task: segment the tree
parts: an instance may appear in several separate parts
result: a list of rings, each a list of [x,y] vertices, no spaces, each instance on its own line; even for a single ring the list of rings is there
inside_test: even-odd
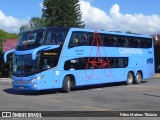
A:
[[[29,25],[29,24],[25,25],[22,25],[19,30],[19,33],[22,33],[23,32],[31,29]]]
[[[0,40],[2,40],[6,38],[7,37],[7,33],[0,29]]]
[[[35,29],[45,27],[44,24],[43,19],[42,19],[38,17],[32,17],[29,22],[28,24],[24,25],[21,26],[19,30],[20,32],[18,33],[22,33],[22,32]]]
[[[42,12],[42,17],[44,21],[46,26],[61,26],[78,27],[83,27],[85,26],[83,21],[81,21],[82,16],[81,18],[82,12],[81,14],[79,0],[44,0],[43,4],[44,8],[42,10],[43,14]]]
[[[32,17],[30,21],[29,22],[29,23],[31,27],[31,29],[34,29],[44,27],[44,23],[42,19],[38,17]]]

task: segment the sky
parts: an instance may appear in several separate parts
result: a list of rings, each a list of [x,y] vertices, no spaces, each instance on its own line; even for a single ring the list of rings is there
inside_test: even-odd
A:
[[[85,28],[97,30],[117,31],[121,31],[124,32],[129,31],[141,34],[150,35],[160,33],[160,0],[80,0],[81,9],[82,15],[82,20],[85,24]],[[27,24],[32,17],[41,17],[42,12],[41,10],[43,6],[42,4],[43,0],[24,0],[26,1],[20,0],[1,0],[0,3],[0,29],[2,29],[7,32],[11,32],[18,33],[21,26]]]

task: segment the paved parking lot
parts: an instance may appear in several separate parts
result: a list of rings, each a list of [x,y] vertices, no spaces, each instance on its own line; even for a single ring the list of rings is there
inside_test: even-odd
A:
[[[28,91],[14,91],[11,87],[11,80],[9,79],[0,79],[0,111],[159,111],[160,109],[160,78],[158,77],[154,77],[156,78],[144,80],[142,84],[135,85],[130,85],[128,86],[123,83],[109,84],[79,88],[75,89],[69,93],[63,93],[59,90],[54,90],[48,91],[44,93]]]

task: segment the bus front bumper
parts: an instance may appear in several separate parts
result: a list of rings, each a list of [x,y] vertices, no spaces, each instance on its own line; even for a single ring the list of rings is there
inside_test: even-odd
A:
[[[36,77],[33,79],[29,79],[29,77],[23,78],[23,81],[22,78],[12,76],[14,77],[12,77],[13,79],[12,84],[12,88],[16,90],[41,90],[41,76],[37,77]]]
[[[13,82],[12,83],[12,88],[15,90],[41,90],[41,87],[38,85],[41,85],[37,83],[23,84],[17,84]]]

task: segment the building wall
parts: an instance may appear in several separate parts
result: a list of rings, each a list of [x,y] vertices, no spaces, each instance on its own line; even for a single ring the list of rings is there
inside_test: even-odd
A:
[[[7,39],[2,43],[3,45],[3,53],[4,53],[9,50],[14,49],[15,49],[16,45],[17,45],[18,39]]]
[[[158,72],[160,72],[160,71],[158,71],[158,67],[160,64],[160,34],[156,35],[154,35],[152,36],[154,40],[154,45],[155,59],[155,71]]]

